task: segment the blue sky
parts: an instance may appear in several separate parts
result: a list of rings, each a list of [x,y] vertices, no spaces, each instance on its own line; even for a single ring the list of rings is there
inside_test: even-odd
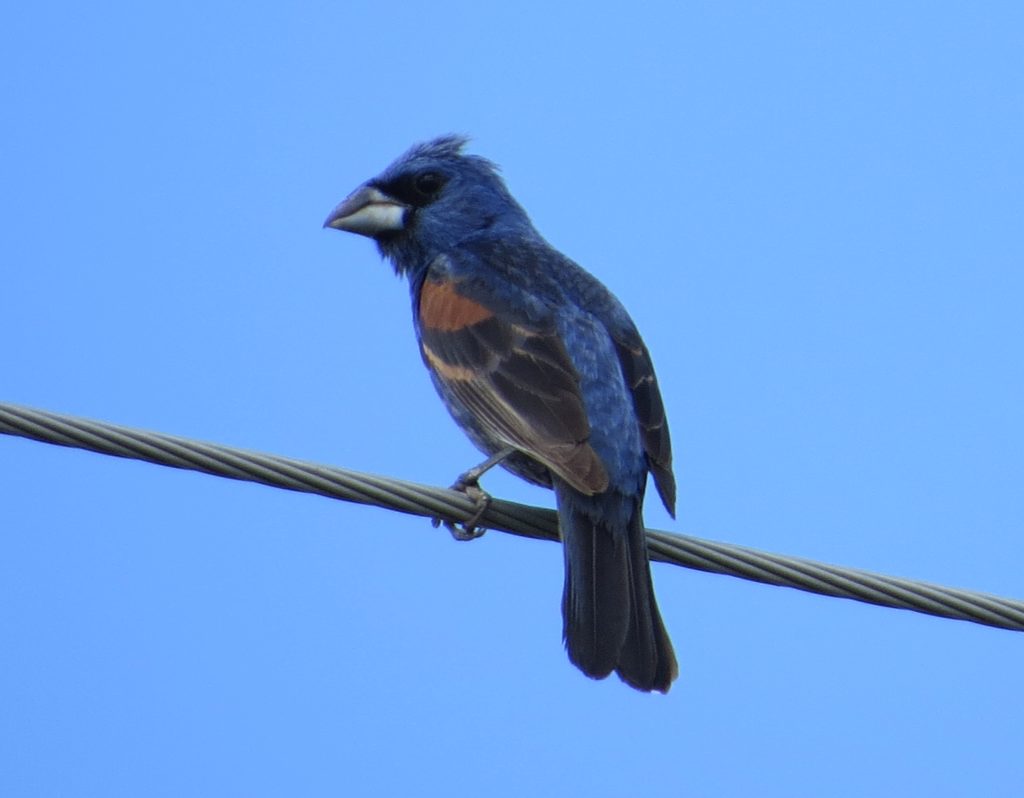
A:
[[[453,130],[474,136],[473,150],[501,163],[511,189],[550,241],[604,280],[631,310],[654,355],[673,431],[680,493],[677,522],[648,501],[650,526],[1000,594],[1024,597],[1024,189],[1024,12],[1020,3],[821,3],[481,4],[439,1],[431,4],[23,4],[6,9],[0,32],[0,337],[0,399],[441,485],[479,458],[435,398],[413,343],[406,291],[365,240],[319,229],[335,202],[415,141]],[[631,795],[1008,795],[1021,785],[1024,642],[1020,635],[655,565],[659,600],[681,661],[681,677],[668,697],[640,695],[613,680],[591,683],[568,664],[560,644],[561,556],[555,546],[493,533],[466,545],[412,517],[15,439],[0,437],[0,795]],[[498,473],[484,483],[495,496],[551,506],[551,495]]]

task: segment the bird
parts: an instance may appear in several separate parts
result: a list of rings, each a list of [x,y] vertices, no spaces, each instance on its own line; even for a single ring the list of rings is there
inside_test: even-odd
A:
[[[649,473],[668,512],[674,517],[676,489],[666,414],[648,349],[622,303],[597,279],[546,241],[509,191],[495,163],[466,151],[469,138],[451,133],[413,146],[376,176],[357,187],[329,215],[323,226],[368,237],[410,287],[413,323],[423,361],[450,416],[489,460],[463,474],[454,486],[472,492],[480,475],[496,463],[531,483],[554,490],[564,556],[563,639],[570,661],[589,677],[602,680],[612,673],[639,691],[667,693],[678,672],[677,660],[653,592],[642,511]],[[477,489],[478,506],[483,510],[488,497]],[[476,513],[464,537],[473,537]]]

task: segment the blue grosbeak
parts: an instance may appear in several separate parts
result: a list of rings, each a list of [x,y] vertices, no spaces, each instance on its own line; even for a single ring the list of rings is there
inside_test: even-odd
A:
[[[545,242],[488,160],[463,153],[465,138],[446,136],[413,147],[378,176],[360,186],[332,212],[324,225],[374,238],[383,255],[410,283],[414,324],[424,362],[447,409],[477,447],[528,482],[555,489],[566,570],[563,604],[564,638],[570,660],[591,678],[604,678],[613,671],[638,690],[667,692],[677,673],[676,660],[653,593],[641,510],[649,471],[668,512],[674,512],[675,491],[669,431],[650,356],[636,328],[622,305],[599,281]],[[468,472],[464,482],[474,482],[480,470]]]

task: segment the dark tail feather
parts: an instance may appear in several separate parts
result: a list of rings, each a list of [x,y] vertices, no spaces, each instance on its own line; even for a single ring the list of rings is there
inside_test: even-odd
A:
[[[570,660],[588,676],[601,679],[615,670],[626,683],[640,690],[666,692],[677,673],[675,656],[653,594],[640,504],[642,500],[613,495],[584,496],[560,483],[556,488],[566,564],[566,578],[563,599],[564,637]],[[627,502],[628,522],[623,524],[623,502]]]
[[[560,503],[560,527],[566,562],[566,574],[563,598],[563,635],[570,660],[588,676],[599,679],[607,676],[617,667],[621,651],[629,630],[630,618],[629,564],[624,536],[614,534],[599,522],[573,507],[571,501]]]
[[[631,610],[631,622],[621,653],[617,670],[623,681],[639,690],[667,692],[678,671],[674,650],[661,617],[653,589],[641,510],[639,504],[629,523]]]

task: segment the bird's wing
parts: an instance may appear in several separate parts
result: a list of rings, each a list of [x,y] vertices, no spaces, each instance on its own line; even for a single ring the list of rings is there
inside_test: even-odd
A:
[[[639,335],[633,331],[613,337],[625,380],[632,394],[636,414],[650,469],[660,496],[667,510],[674,516],[676,489],[672,466],[671,441],[665,412],[653,366],[648,350]]]
[[[427,276],[419,291],[417,312],[422,353],[426,364],[453,395],[491,436],[538,460],[575,489],[589,496],[608,488],[608,476],[604,464],[589,443],[590,426],[580,392],[579,377],[557,332],[518,318],[494,300],[467,297],[463,283],[451,277]]]

